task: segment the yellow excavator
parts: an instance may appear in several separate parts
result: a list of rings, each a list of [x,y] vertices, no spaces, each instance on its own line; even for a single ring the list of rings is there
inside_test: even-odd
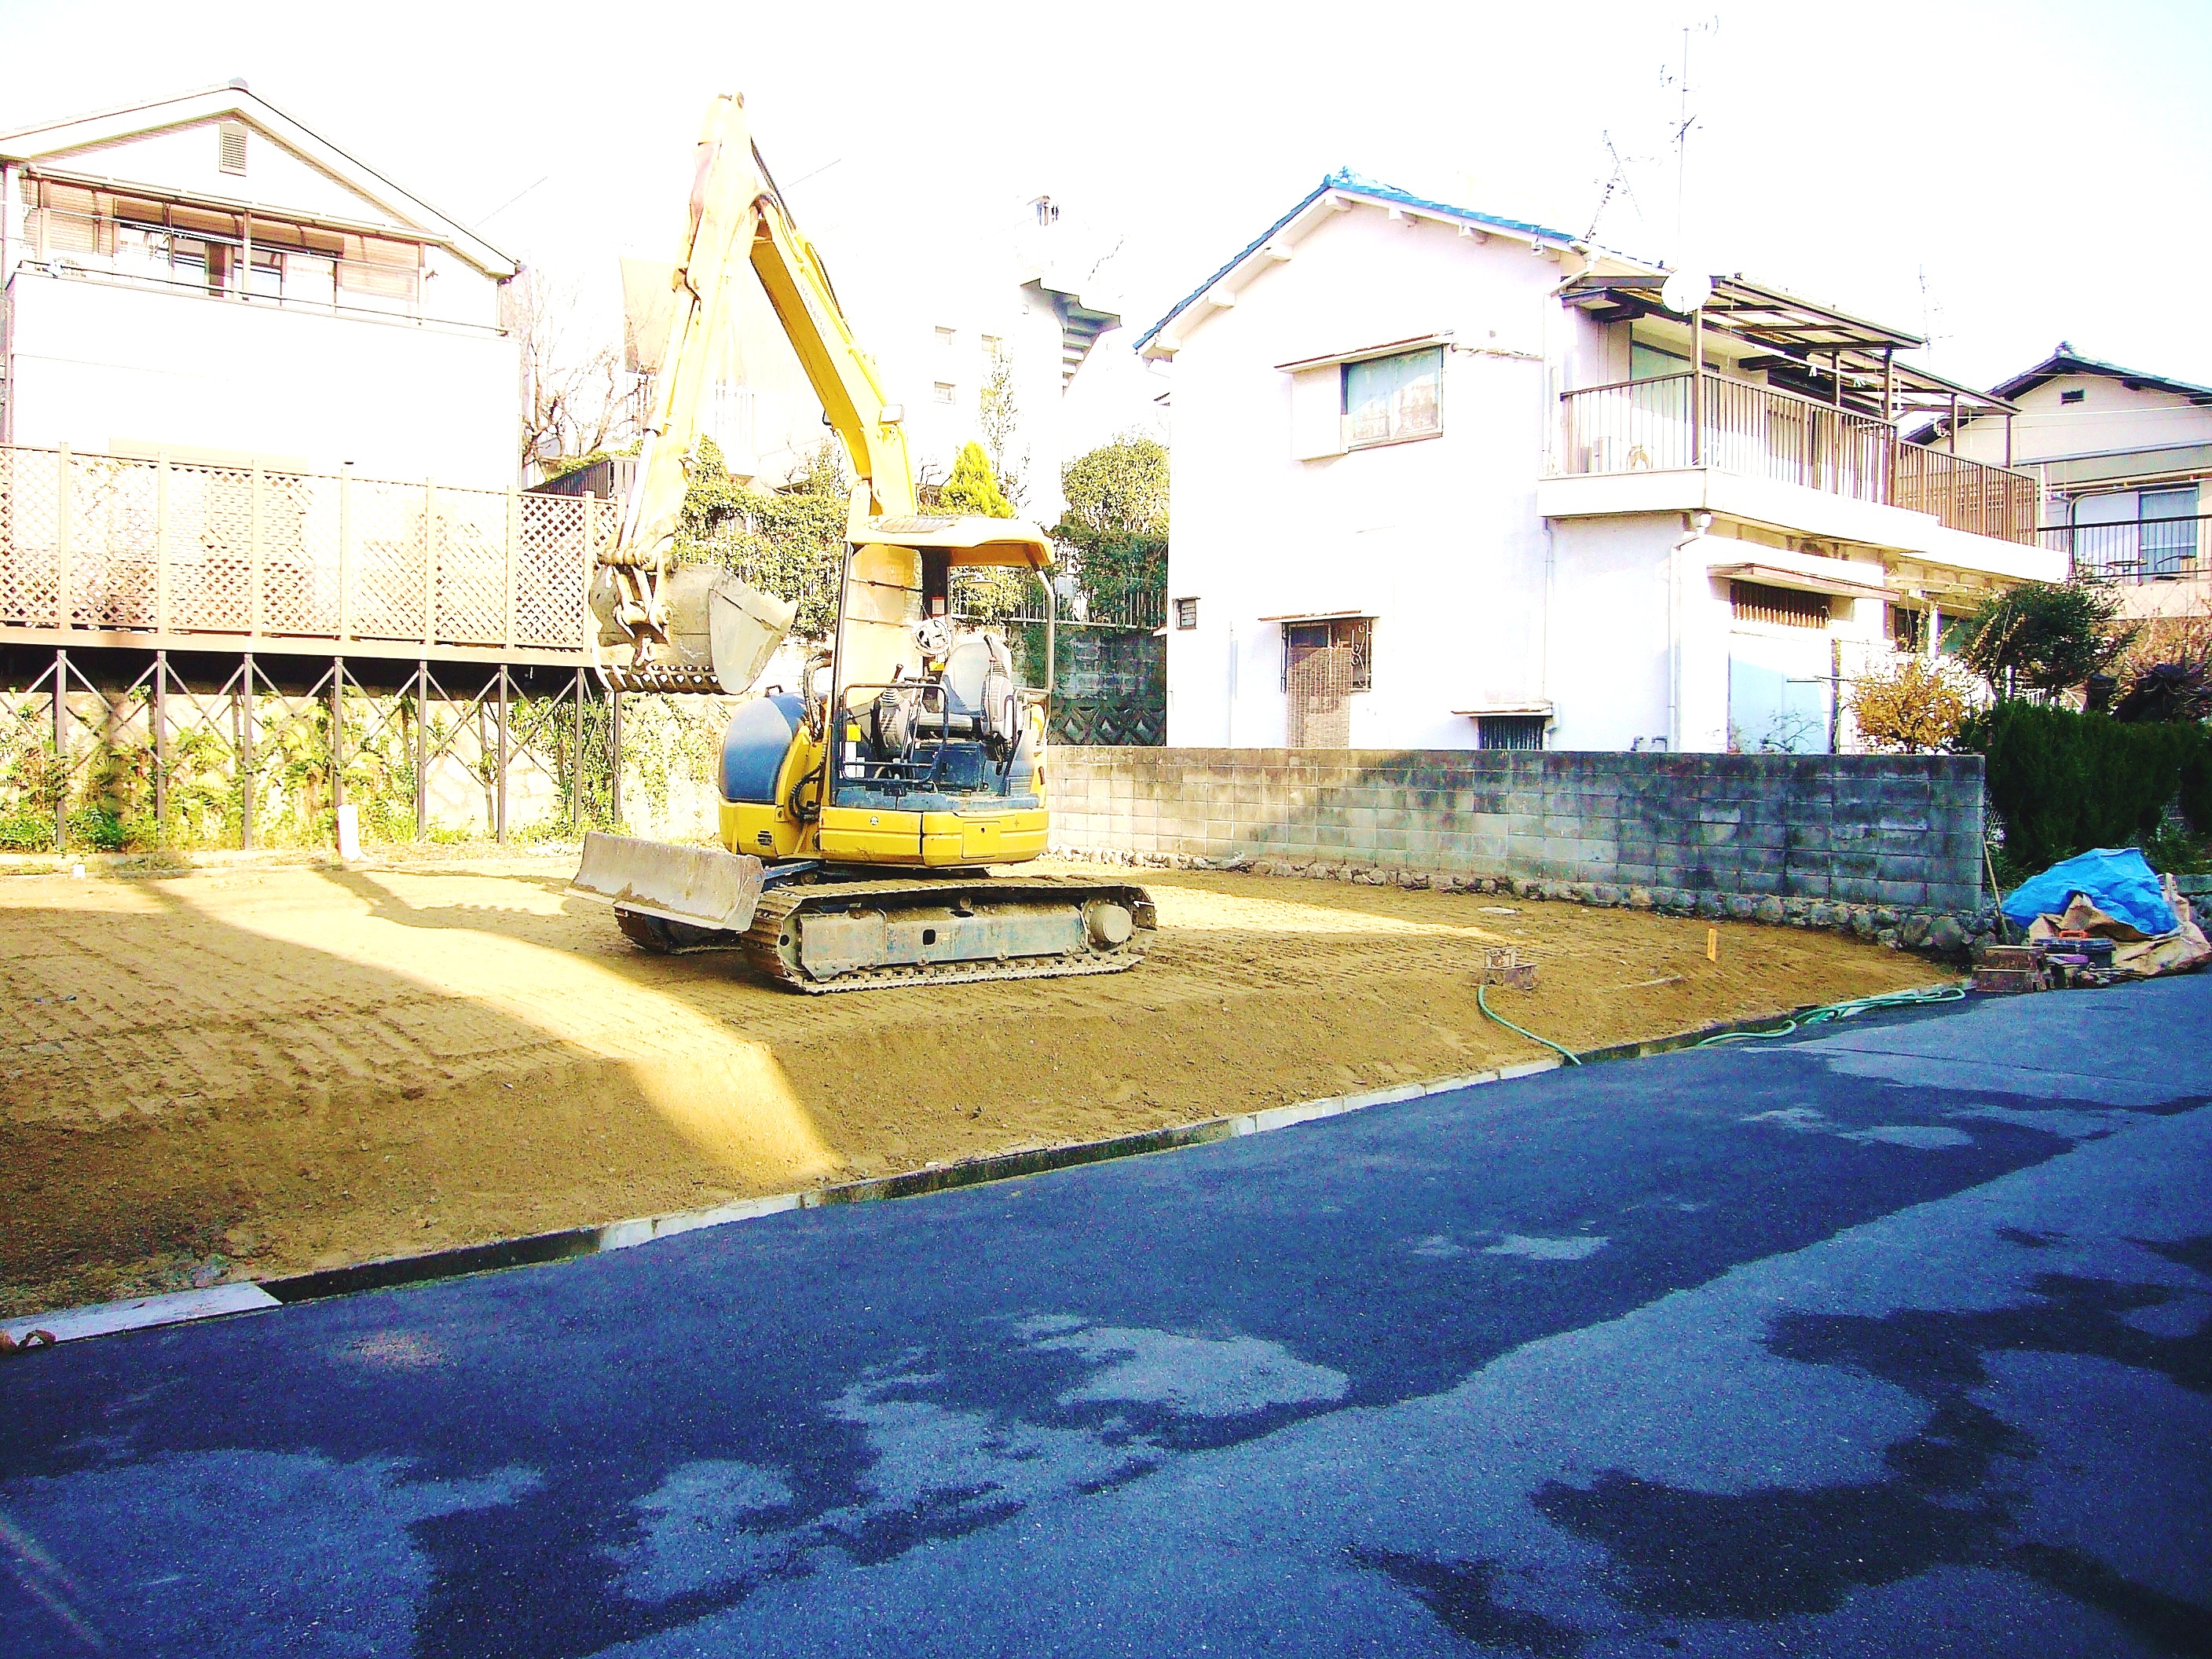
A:
[[[720,749],[719,850],[590,832],[573,889],[611,901],[624,934],[655,952],[737,948],[769,979],[806,992],[1118,971],[1135,964],[1156,929],[1154,905],[1141,886],[989,872],[1038,857],[1047,845],[1045,722],[1035,701],[1019,690],[1008,645],[997,632],[963,626],[952,612],[951,572],[979,565],[1044,571],[1052,547],[1036,526],[1011,520],[920,511],[898,405],[886,402],[871,360],[857,345],[818,256],[798,230],[750,135],[740,98],[725,94],[709,105],[674,276],[667,345],[619,537],[596,557],[589,589],[599,676],[611,690],[740,695]],[[807,662],[798,690],[750,694],[789,631],[796,607],[720,569],[676,561],[674,536],[698,445],[697,416],[745,265],[757,276],[854,471],[834,635]]]

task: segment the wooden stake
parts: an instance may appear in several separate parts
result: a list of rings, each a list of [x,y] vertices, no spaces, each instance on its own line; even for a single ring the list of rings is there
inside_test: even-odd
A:
[[[1706,954],[1709,961],[1717,963],[1718,957],[1718,938],[1717,927],[1709,927],[1707,933]]]

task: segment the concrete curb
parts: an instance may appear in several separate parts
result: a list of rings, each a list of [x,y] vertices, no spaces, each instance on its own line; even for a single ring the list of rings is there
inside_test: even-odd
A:
[[[283,1277],[18,1317],[0,1326],[18,1340],[31,1329],[50,1331],[58,1343],[136,1329],[262,1311],[281,1306],[554,1262],[635,1247],[685,1233],[801,1209],[908,1198],[1261,1133],[1368,1109],[1561,1070],[1567,1062],[1550,1056],[1492,1069],[1333,1097],[1091,1141],[1012,1151],[908,1172],[689,1210],[564,1230]],[[1765,1029],[1790,1015],[1712,1024],[1663,1037],[1583,1051],[1578,1057],[1584,1065],[1651,1056],[1696,1046],[1716,1035]]]

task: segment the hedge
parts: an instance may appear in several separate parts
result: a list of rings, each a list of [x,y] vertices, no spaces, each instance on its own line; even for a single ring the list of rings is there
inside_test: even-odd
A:
[[[2007,854],[2023,868],[2037,869],[2092,848],[2118,846],[2157,831],[2167,807],[2179,797],[2185,817],[2198,834],[2212,834],[2212,732],[2201,723],[2121,723],[2105,715],[2008,700],[1973,717],[1960,735],[1958,747],[1984,754],[1990,805],[2004,821]]]

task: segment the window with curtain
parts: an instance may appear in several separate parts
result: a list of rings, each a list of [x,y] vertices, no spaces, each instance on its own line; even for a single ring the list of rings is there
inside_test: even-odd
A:
[[[1346,363],[1342,367],[1344,436],[1347,447],[1438,434],[1441,430],[1441,386],[1443,352],[1440,346]]]

